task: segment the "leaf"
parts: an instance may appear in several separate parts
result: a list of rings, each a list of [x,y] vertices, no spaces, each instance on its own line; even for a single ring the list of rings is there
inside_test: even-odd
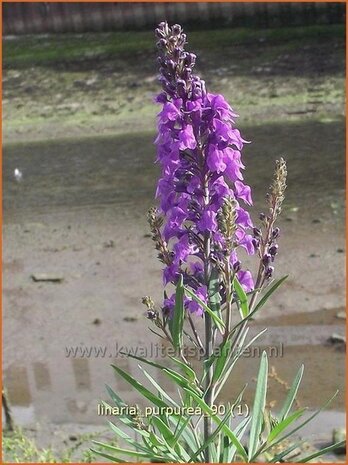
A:
[[[286,275],[275,282],[264,295],[260,300],[256,306],[254,310],[255,312],[261,308],[267,301],[269,298],[275,291],[288,277],[288,275]]]
[[[294,428],[289,432],[270,445],[265,448],[265,449],[261,448],[258,452],[262,452],[261,451],[265,452],[276,445],[283,441],[293,434],[295,433],[302,428],[316,417],[320,412],[326,408],[337,395],[339,391],[337,390],[333,396],[319,409],[311,415],[304,421],[298,426]],[[253,460],[258,454],[255,454],[252,458],[252,462]]]
[[[106,388],[107,390],[109,395],[118,408],[126,407],[127,406],[117,394],[107,385],[106,384]],[[123,416],[119,416],[120,422],[121,420],[124,424],[128,426],[132,426],[134,422],[133,421],[132,417],[130,415],[124,414]],[[108,405],[105,401],[101,402],[105,405]]]
[[[151,457],[151,454],[149,450],[149,453],[138,452],[134,450],[129,450],[121,448],[97,441],[93,440],[93,443],[102,447],[108,450],[109,450],[123,454],[137,457],[148,458],[148,457],[162,459],[162,457],[160,456]]]
[[[281,460],[286,457],[289,453],[298,448],[300,448],[305,441],[303,440],[293,444],[288,448],[279,453],[269,460],[270,463],[278,463],[284,460]]]
[[[223,375],[222,380],[221,378],[220,384],[215,394],[218,395],[229,376],[234,366],[238,360],[243,354],[245,350],[255,342],[255,340],[265,332],[266,332],[267,328],[264,329],[257,334],[243,347],[239,350],[233,358],[231,363]],[[244,332],[241,337],[240,344],[241,346],[243,344],[249,329],[248,327]]]
[[[286,399],[280,412],[279,417],[283,421],[287,416],[297,395],[298,389],[301,382],[304,370],[304,365],[302,364],[296,375],[287,395]]]
[[[201,408],[204,413],[209,415],[218,426],[221,422],[217,415],[214,415],[212,410],[205,402],[205,401],[196,394],[191,391],[188,391],[189,395],[192,396],[197,403]],[[224,424],[221,430],[228,436],[232,443],[236,446],[237,450],[246,462],[248,458],[244,448],[233,432],[232,432],[228,426]]]
[[[149,327],[147,328],[154,334],[162,339],[165,339],[165,337],[152,329],[153,328]]]
[[[180,275],[176,288],[175,301],[175,305],[174,310],[173,317],[171,321],[171,326],[170,328],[172,336],[174,348],[179,349],[182,345],[182,336],[184,320],[184,296],[183,277],[184,276]]]
[[[213,268],[209,282],[208,290],[209,300],[209,304],[212,311],[218,312],[220,309],[221,298],[220,293],[220,285],[219,274],[216,268]]]
[[[251,418],[247,417],[237,426],[235,430],[235,435],[240,442],[246,430],[249,425]],[[225,461],[222,462],[224,463],[231,463],[237,450],[235,446],[233,445],[227,448],[227,457]]]
[[[259,441],[259,437],[261,433],[264,419],[264,412],[266,401],[267,386],[268,370],[268,361],[266,352],[264,351],[262,355],[261,360],[257,382],[256,389],[255,398],[253,407],[252,416],[250,435],[249,441],[248,458],[250,462],[252,458],[258,447]]]
[[[229,419],[229,418],[231,414],[231,410],[228,410],[225,415],[225,416],[218,426],[215,430],[204,443],[195,453],[192,460],[194,462],[197,457],[205,450],[206,450],[209,445],[214,441],[216,437],[220,432]]]
[[[165,423],[157,416],[153,416],[151,419],[152,422],[157,428],[161,434],[168,448],[172,455],[177,455],[176,459],[182,461],[190,460],[190,456],[178,445],[176,445],[176,450],[172,449],[175,442],[175,436]]]
[[[198,303],[200,304],[205,311],[209,314],[219,330],[222,334],[225,327],[224,323],[216,314],[216,313],[211,310],[203,301],[192,292],[189,288],[185,287],[184,289],[187,294]]]
[[[180,367],[187,376],[188,377],[190,381],[195,381],[196,377],[196,375],[193,369],[185,363],[175,358],[176,357],[169,356],[170,359]]]
[[[192,430],[188,428],[186,428],[186,426],[192,418],[188,417],[184,420],[183,416],[182,415],[179,419],[172,416],[170,416],[169,419],[174,425],[176,421],[176,427],[183,421],[181,428],[177,434],[178,438],[182,435],[186,443],[191,449],[193,452],[196,448],[196,447],[199,443],[195,433],[196,433],[194,429]]]
[[[173,405],[176,407],[179,407],[179,405],[170,397],[154,379],[145,369],[140,366],[139,367],[147,378],[162,396],[167,400]]]
[[[241,315],[242,318],[246,318],[248,316],[249,312],[249,308],[247,298],[247,296],[243,288],[239,282],[236,276],[235,276],[233,280],[233,283],[234,289],[237,294],[239,301],[240,305]]]
[[[90,448],[91,451],[96,454],[109,460],[113,462],[120,463],[127,463],[127,461],[125,460],[119,459],[110,455],[92,448]]]
[[[228,341],[224,341],[220,344],[219,349],[220,352],[216,360],[215,367],[213,375],[213,379],[212,381],[213,383],[217,381],[222,373],[225,367],[228,360],[230,354],[231,344],[232,343],[230,339],[226,340]]]
[[[116,435],[120,437],[126,441],[131,445],[143,451],[143,452],[147,452],[147,449],[132,438],[126,433],[119,428],[113,423],[110,421],[108,421],[109,424],[111,429],[116,433]]]
[[[150,391],[144,386],[127,373],[114,365],[111,366],[117,371],[118,375],[119,374],[130,384],[141,394],[155,405],[159,407],[167,407],[167,404],[161,400]]]
[[[315,458],[325,454],[336,449],[344,446],[346,442],[345,440],[344,440],[322,449],[310,455],[295,462],[296,463],[304,463],[309,461]]]
[[[267,442],[271,442],[285,429],[292,423],[297,420],[300,416],[302,416],[306,409],[303,408],[296,411],[291,415],[287,417],[276,425],[271,431],[267,440]]]
[[[188,384],[191,388],[196,387],[197,387],[197,392],[199,392],[199,388],[192,383],[179,373],[172,369],[164,366],[152,361],[139,356],[134,355],[129,353],[121,352],[119,353],[126,355],[131,358],[138,360],[149,365],[157,368],[162,370],[165,374],[173,380],[180,386],[188,386]],[[190,367],[185,366],[188,368]]]

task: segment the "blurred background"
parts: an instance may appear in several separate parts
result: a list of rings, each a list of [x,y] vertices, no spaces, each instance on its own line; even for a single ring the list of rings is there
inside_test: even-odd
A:
[[[41,447],[52,447],[61,459],[97,460],[87,452],[90,436],[106,434],[106,418],[97,416],[97,402],[108,399],[104,386],[107,382],[129,403],[139,402],[135,394],[111,370],[112,361],[138,377],[137,366],[116,354],[122,347],[146,347],[159,341],[148,331],[141,298],[150,294],[159,305],[162,297],[161,264],[157,261],[146,222],[147,209],[153,205],[158,168],[154,163],[157,106],[152,101],[158,90],[154,25],[163,20],[182,23],[188,36],[188,49],[198,54],[197,71],[205,80],[210,92],[223,93],[240,117],[236,123],[248,143],[244,149],[245,177],[254,191],[254,220],[265,207],[265,194],[271,181],[275,159],[282,156],[288,161],[288,193],[279,226],[282,232],[275,277],[290,276],[252,325],[251,333],[269,327],[259,345],[278,349],[271,361],[270,398],[276,410],[287,389],[279,380],[290,382],[303,361],[305,374],[298,402],[314,410],[340,388],[340,393],[306,436],[328,444],[333,428],[344,427],[345,333],[345,233],[344,222],[345,174],[345,3],[19,3],[3,3],[3,334],[3,377],[14,422]],[[247,401],[252,399],[259,357],[246,358],[220,400],[231,400],[248,380]],[[12,442],[3,443],[7,460],[14,457]],[[159,372],[154,374],[169,392],[171,387]],[[38,460],[27,454],[20,461]]]

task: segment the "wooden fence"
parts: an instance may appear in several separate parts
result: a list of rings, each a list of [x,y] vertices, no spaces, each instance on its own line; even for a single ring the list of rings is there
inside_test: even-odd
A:
[[[165,3],[46,3],[33,2],[25,3],[17,3],[3,3],[3,30],[5,35],[99,31],[107,31],[127,29],[141,29],[151,26],[164,19],[171,22],[194,23],[198,26],[206,27],[227,26],[247,26],[270,27],[300,25],[340,23],[345,21],[345,3],[321,3],[317,2],[303,3],[206,3],[202,2],[194,3],[177,2]]]

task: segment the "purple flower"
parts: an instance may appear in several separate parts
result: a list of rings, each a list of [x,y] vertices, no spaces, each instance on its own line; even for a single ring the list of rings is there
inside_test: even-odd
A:
[[[179,141],[180,141],[179,145],[179,149],[182,150],[189,149],[193,149],[197,146],[196,140],[194,136],[193,129],[192,125],[186,125],[186,127],[181,130],[179,134]]]
[[[202,307],[199,303],[194,300],[191,300],[186,304],[186,308],[192,313],[196,314],[196,316],[202,316],[204,311]],[[198,287],[196,291],[196,296],[201,299],[204,303],[207,303],[208,297],[207,291],[207,287],[205,285]]]
[[[234,185],[235,189],[236,197],[243,200],[243,201],[249,205],[252,205],[251,188],[240,181],[237,180]]]
[[[166,102],[163,107],[162,111],[158,115],[160,119],[161,123],[165,123],[169,121],[177,121],[181,116],[180,108],[182,104],[182,103],[181,99],[177,99],[172,102]]]
[[[254,289],[254,284],[252,276],[250,272],[251,271],[242,271],[242,270],[237,273],[237,275],[238,279],[242,286],[246,293]]]
[[[225,154],[223,150],[219,150],[216,145],[210,144],[208,149],[207,164],[209,169],[213,172],[221,173],[225,171],[226,167],[225,158]]]
[[[210,209],[204,210],[201,218],[197,223],[197,227],[200,232],[210,231],[212,232],[217,230],[216,212]]]

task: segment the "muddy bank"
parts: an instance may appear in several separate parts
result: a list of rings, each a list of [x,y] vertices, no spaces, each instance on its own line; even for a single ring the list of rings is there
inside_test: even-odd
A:
[[[54,139],[137,132],[147,130],[154,122],[157,106],[153,104],[153,97],[159,90],[152,32],[142,33],[125,33],[46,36],[42,38],[33,36],[4,40],[3,103],[4,124],[3,133],[5,142]],[[240,124],[263,124],[267,122],[316,120],[326,122],[344,119],[345,88],[344,81],[344,27],[340,25],[263,30],[253,29],[230,29],[194,32],[190,33],[190,46],[198,55],[197,70],[204,78],[210,91],[224,93],[240,116]]]

